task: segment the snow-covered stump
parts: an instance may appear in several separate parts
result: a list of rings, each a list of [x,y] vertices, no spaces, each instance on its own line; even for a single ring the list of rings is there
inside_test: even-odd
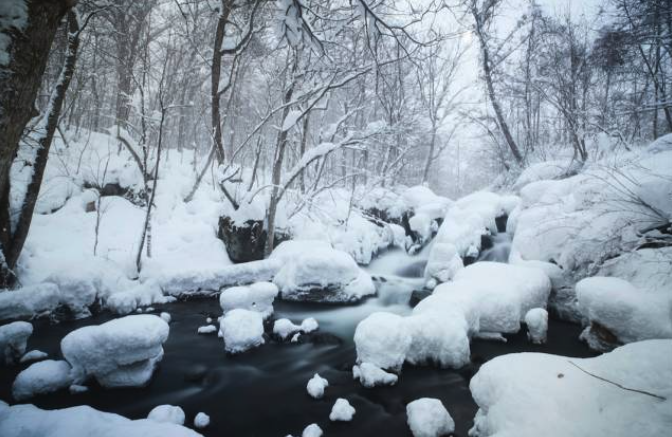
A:
[[[273,302],[278,294],[278,288],[275,284],[268,282],[257,282],[247,286],[240,286],[227,288],[220,293],[219,301],[224,314],[234,309],[244,309],[252,311],[256,311],[262,314],[263,318],[267,318],[271,316],[273,312]]]
[[[18,362],[25,352],[28,339],[33,334],[33,325],[27,322],[17,321],[0,327],[0,354],[1,363],[5,365],[12,365]],[[14,292],[5,292],[4,294],[10,294]]]
[[[31,365],[27,368],[17,375],[12,387],[12,394],[15,400],[21,402],[38,395],[46,394],[68,388],[72,384],[71,367],[66,361],[46,360]]]
[[[169,333],[168,324],[158,316],[150,315],[132,315],[110,321],[100,325],[81,328],[69,333],[61,342],[61,350],[66,360],[70,363],[75,384],[80,384],[92,377],[103,387],[126,387],[143,386],[149,383],[157,364],[163,357],[163,343],[167,340]]]
[[[543,344],[547,342],[548,320],[548,312],[542,308],[535,308],[528,311],[525,316],[525,321],[527,328],[528,340],[535,344]]]
[[[224,341],[226,352],[233,354],[241,353],[253,348],[257,347],[265,343],[264,336],[263,317],[259,312],[242,309],[235,309],[226,313],[220,321],[220,334]]]
[[[408,404],[406,408],[407,418],[407,422],[414,437],[438,437],[445,436],[453,432],[455,428],[454,421],[440,400],[431,398],[421,398]]]

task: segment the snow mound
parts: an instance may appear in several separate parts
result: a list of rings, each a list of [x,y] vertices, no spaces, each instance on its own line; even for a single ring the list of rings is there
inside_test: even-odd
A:
[[[150,315],[133,315],[112,320],[101,325],[84,327],[71,332],[61,340],[61,349],[64,357],[71,364],[74,383],[79,384],[91,377],[95,378],[103,387],[126,387],[147,385],[157,364],[163,357],[163,343],[167,340],[169,333],[168,324],[158,316]]]
[[[48,354],[42,351],[38,350],[32,350],[30,351],[25,353],[21,358],[19,362],[22,364],[24,363],[28,363],[43,360],[48,357]]]
[[[183,410],[179,406],[167,405],[161,405],[152,409],[148,415],[147,419],[155,422],[164,423],[170,423],[178,425],[183,425],[185,421],[185,414]]]
[[[454,431],[455,425],[452,418],[440,400],[431,398],[422,398],[409,403],[406,407],[407,421],[410,429],[414,437],[438,437],[450,434]]]
[[[528,185],[534,182],[545,180],[553,180],[562,178],[577,171],[576,165],[573,165],[572,162],[562,161],[546,161],[533,164],[527,167],[520,175],[514,185],[514,189],[519,189]]]
[[[248,286],[233,287],[223,290],[219,297],[220,305],[225,314],[229,311],[235,309],[240,308],[261,313],[264,318],[270,317],[273,312],[273,302],[278,293],[278,287],[272,283],[268,282],[257,282]]]
[[[474,399],[480,408],[476,415],[474,428],[469,433],[475,437],[537,437],[541,429],[546,437],[584,436],[599,437],[666,436],[672,424],[672,367],[669,362],[672,355],[672,340],[651,340],[629,344],[596,358],[580,359],[537,353],[519,353],[500,356],[484,364],[471,380],[470,387]],[[587,372],[627,388],[644,391],[667,400],[642,393],[625,390],[588,374]]]
[[[201,326],[197,329],[197,333],[203,335],[212,334],[216,332],[217,332],[217,327],[214,325],[203,325],[205,326]]]
[[[224,340],[225,346],[225,350],[230,353],[240,353],[264,344],[264,336],[263,317],[259,312],[242,309],[234,309],[225,314],[220,321],[220,333]]]
[[[282,299],[298,301],[310,301],[336,303],[355,302],[360,300],[365,296],[375,294],[375,287],[369,274],[360,269],[352,257],[346,253],[332,248],[323,242],[302,242],[295,241],[282,243],[270,256],[283,260],[283,265],[273,279],[274,284],[278,286]]]
[[[307,334],[315,331],[319,328],[319,324],[314,318],[310,317],[303,320],[300,325],[296,325],[288,319],[284,318],[276,320],[273,327],[273,333],[279,336],[283,340],[296,333],[302,333]]]
[[[324,434],[323,433],[322,429],[316,424],[310,424],[304,429],[302,433],[302,437],[320,437]]]
[[[377,386],[394,385],[398,382],[398,376],[394,374],[386,372],[373,364],[365,362],[361,363],[361,364],[353,366],[353,378],[360,381],[363,387],[372,388]]]
[[[459,368],[469,363],[470,357],[469,335],[470,329],[465,317],[459,311],[450,310],[441,313],[437,312],[418,313],[405,319],[406,325],[411,334],[411,344],[406,356],[406,361],[414,365],[433,364],[444,368],[448,367]]]
[[[202,429],[207,427],[210,423],[210,416],[202,412],[200,412],[195,416],[194,423],[194,427],[198,429]]]
[[[357,325],[354,336],[354,340],[356,347],[358,363],[370,363],[382,369],[387,369],[396,371],[400,369],[406,357],[407,352],[411,344],[411,336],[408,330],[403,317],[391,313],[377,312],[368,316]]]
[[[12,387],[12,393],[14,398],[18,401],[23,401],[38,395],[50,393],[67,388],[71,385],[72,381],[70,374],[71,368],[69,364],[64,361],[47,360],[33,364],[17,375]]]
[[[57,437],[117,437],[121,435],[125,437],[197,437],[201,435],[180,425],[159,423],[145,419],[137,420],[131,420],[116,414],[102,412],[87,406],[83,406],[54,410],[43,410],[33,405],[16,405],[9,407],[0,406],[0,434],[4,437],[40,437],[44,436]]]
[[[546,343],[548,326],[548,312],[542,308],[534,308],[527,312],[524,319],[528,330],[528,338],[532,343],[539,344]]]
[[[329,384],[326,379],[321,377],[316,373],[308,382],[307,387],[307,391],[310,396],[315,399],[319,399],[323,397],[325,389]]]
[[[2,360],[5,365],[11,365],[16,363],[25,354],[28,338],[33,334],[33,326],[29,322],[17,321],[6,325],[0,326],[0,352],[2,355]],[[11,292],[5,292],[0,295],[6,294]]]
[[[56,309],[60,305],[59,290],[57,285],[50,283],[45,283],[31,286],[26,286],[17,290],[0,292],[0,320],[7,320],[19,318],[31,317],[37,314],[47,313]]]
[[[347,400],[342,398],[338,398],[333,406],[329,416],[330,421],[351,421],[356,411],[350,404]]]

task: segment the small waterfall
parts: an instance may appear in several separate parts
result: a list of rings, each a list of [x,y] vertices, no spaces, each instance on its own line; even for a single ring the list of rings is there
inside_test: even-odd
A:
[[[506,233],[499,233],[490,237],[492,242],[492,247],[484,250],[479,254],[478,261],[491,261],[495,262],[508,263],[509,256],[511,248],[511,242],[512,238],[510,234]]]

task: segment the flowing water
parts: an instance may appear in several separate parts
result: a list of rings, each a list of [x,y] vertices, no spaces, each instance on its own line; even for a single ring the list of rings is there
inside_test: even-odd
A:
[[[325,436],[411,436],[406,424],[405,405],[420,397],[440,398],[456,421],[456,436],[467,436],[477,409],[468,389],[469,380],[480,363],[506,353],[526,351],[539,351],[578,357],[595,355],[577,340],[581,327],[557,321],[550,322],[548,344],[541,346],[529,344],[523,332],[508,337],[508,343],[477,341],[472,342],[472,366],[458,371],[405,366],[397,386],[365,389],[352,379],[351,369],[356,357],[353,335],[357,323],[372,312],[381,311],[408,314],[411,310],[407,303],[413,290],[422,286],[422,273],[429,248],[413,258],[400,251],[388,251],[369,265],[368,270],[376,279],[379,295],[355,306],[338,306],[276,302],[274,318],[287,317],[297,322],[310,315],[318,320],[321,332],[333,334],[342,340],[300,344],[277,343],[269,340],[264,346],[237,356],[226,356],[221,339],[213,335],[196,335],[197,328],[205,324],[206,317],[216,318],[221,312],[216,299],[202,299],[157,306],[156,311],[168,311],[172,316],[170,336],[164,347],[165,355],[148,388],[105,390],[94,385],[88,393],[77,395],[62,392],[36,398],[31,401],[40,407],[49,409],[88,404],[100,410],[118,413],[131,418],[144,418],[153,407],[163,404],[179,405],[186,411],[188,426],[197,412],[203,411],[212,417],[210,426],[201,432],[207,436],[272,436],[299,435],[306,425],[316,421],[325,432]],[[44,320],[35,322],[35,332],[29,342],[29,349],[39,349],[49,353],[51,358],[60,357],[59,342],[68,332],[83,326],[102,323],[112,318],[112,314],[102,313],[87,319],[52,324]],[[332,405],[339,396],[348,399],[358,412],[350,423],[331,423],[328,418]],[[311,399],[306,392],[306,384],[315,372],[326,378],[330,384],[321,400]],[[0,399],[10,400],[12,380],[25,365],[0,371]]]

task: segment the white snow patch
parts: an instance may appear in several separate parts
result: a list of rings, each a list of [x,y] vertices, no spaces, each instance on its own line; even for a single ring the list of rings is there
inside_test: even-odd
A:
[[[406,406],[407,422],[414,437],[437,437],[444,436],[453,432],[455,427],[454,421],[440,400],[431,398],[421,398],[410,403]]]
[[[278,288],[275,284],[268,282],[258,282],[248,286],[239,286],[226,289],[220,294],[220,305],[225,315],[228,311],[239,308],[260,312],[264,318],[268,318],[273,312],[273,302],[278,293]]]
[[[259,312],[242,309],[235,309],[230,311],[223,316],[220,322],[220,332],[224,340],[225,346],[225,350],[230,353],[240,353],[250,349],[264,344],[263,316]]]
[[[329,418],[332,421],[351,421],[354,416],[356,412],[355,408],[351,406],[347,400],[343,398],[338,398],[334,404],[330,413]]]
[[[315,399],[319,399],[323,397],[325,389],[329,384],[326,379],[321,377],[316,373],[308,382],[307,387],[307,391],[310,396]]]

